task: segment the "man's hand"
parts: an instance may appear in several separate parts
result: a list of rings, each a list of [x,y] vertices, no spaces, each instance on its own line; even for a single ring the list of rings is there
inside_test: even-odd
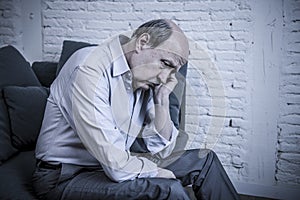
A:
[[[172,131],[172,124],[169,111],[169,96],[175,87],[177,83],[177,80],[174,73],[173,75],[172,73],[168,79],[166,84],[158,85],[160,86],[155,87],[154,92],[155,112],[155,125],[156,129],[165,139],[170,140]]]
[[[154,98],[155,104],[156,104],[162,105],[170,102],[166,101],[168,102],[164,101],[169,99],[170,92],[171,93],[173,91],[178,82],[176,78],[175,73],[174,73],[170,75],[170,76],[165,84],[161,84],[155,87],[154,92]]]
[[[163,178],[176,179],[176,178],[172,171],[166,169],[160,168],[158,168],[158,174],[155,176],[159,178]]]

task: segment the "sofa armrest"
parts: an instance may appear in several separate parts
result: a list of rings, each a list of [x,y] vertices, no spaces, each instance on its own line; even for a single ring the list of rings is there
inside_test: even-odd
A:
[[[32,68],[41,84],[46,87],[50,87],[50,86],[55,78],[56,78],[57,64],[56,62],[35,62],[32,64]]]

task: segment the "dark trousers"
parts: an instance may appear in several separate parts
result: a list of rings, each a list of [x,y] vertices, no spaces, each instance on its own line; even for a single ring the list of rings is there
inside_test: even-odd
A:
[[[66,164],[56,167],[38,166],[33,176],[33,182],[34,188],[40,199],[68,199],[72,200],[81,199],[137,199],[168,199],[172,200],[179,199],[190,199],[183,187],[191,184],[197,199],[223,199],[228,200],[235,199],[239,199],[238,195],[216,155],[213,151],[195,149],[182,152],[175,152],[166,159],[159,161],[158,165],[173,172],[178,179],[148,178],[144,178],[126,181],[119,183],[114,182],[109,179],[101,168],[88,168],[81,166]]]

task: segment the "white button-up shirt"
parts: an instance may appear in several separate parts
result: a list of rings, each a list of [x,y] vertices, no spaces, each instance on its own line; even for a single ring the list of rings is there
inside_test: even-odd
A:
[[[83,48],[74,53],[66,63],[58,76],[51,86],[43,122],[36,149],[36,158],[55,163],[68,163],[80,165],[93,166],[101,165],[105,172],[112,180],[121,181],[144,177],[154,177],[157,173],[157,167],[156,163],[146,158],[141,154],[133,155],[129,150],[134,141],[138,137],[142,137],[148,149],[152,154],[161,158],[168,156],[174,148],[178,132],[174,125],[170,141],[161,136],[155,128],[154,121],[155,113],[152,90],[146,91],[139,89],[134,92],[132,88],[132,75],[122,50],[119,38],[117,37],[98,46]]]

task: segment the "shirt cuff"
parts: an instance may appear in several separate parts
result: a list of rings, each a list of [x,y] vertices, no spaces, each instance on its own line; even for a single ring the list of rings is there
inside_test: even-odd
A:
[[[158,173],[158,169],[156,164],[155,163],[151,161],[146,158],[142,157],[139,157],[139,159],[143,162],[143,166],[141,171],[139,175],[138,174],[138,178],[145,178],[152,177],[156,177]]]
[[[171,137],[170,141],[166,139],[157,132],[159,131],[154,130],[153,129],[154,133],[146,138],[144,138],[144,140],[146,144],[148,149],[151,153],[155,154],[161,151],[166,148],[171,144],[175,143],[178,135],[178,131],[172,122],[172,130]]]

